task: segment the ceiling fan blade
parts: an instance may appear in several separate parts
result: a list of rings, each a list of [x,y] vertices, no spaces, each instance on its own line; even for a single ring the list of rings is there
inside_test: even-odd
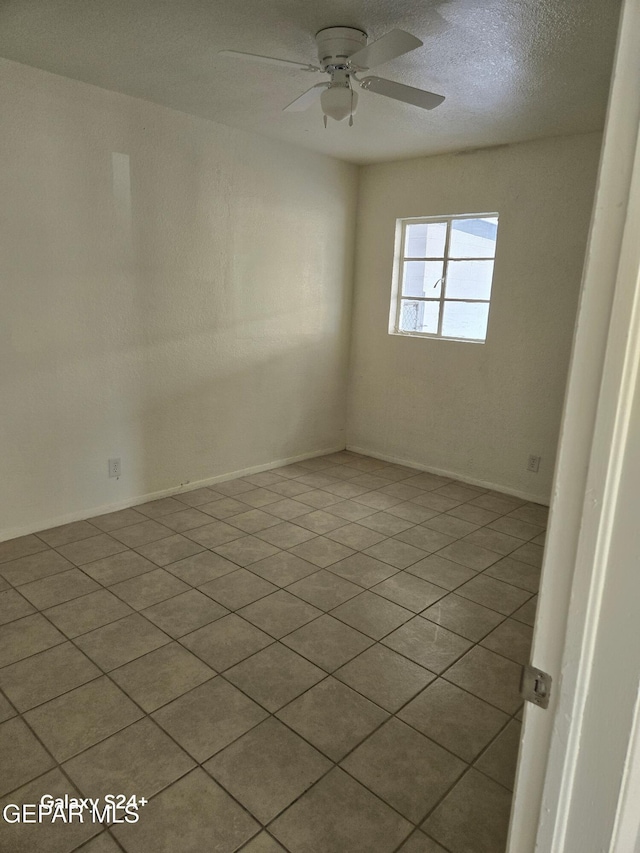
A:
[[[284,111],[288,111],[292,112],[299,111],[303,111],[307,109],[320,98],[322,91],[330,86],[330,82],[329,81],[317,84],[305,92],[284,108]]]
[[[445,100],[444,96],[374,76],[369,76],[359,81],[362,88],[369,91],[406,103],[425,109],[430,110],[438,106]]]
[[[349,57],[351,64],[362,69],[368,69],[389,61],[421,46],[423,42],[414,36],[404,31],[395,29],[355,53]]]
[[[230,50],[222,50],[217,53],[222,56],[228,56],[238,59],[260,63],[289,67],[293,67],[301,70],[317,72],[322,70],[318,67],[310,64],[288,60],[277,58]]]

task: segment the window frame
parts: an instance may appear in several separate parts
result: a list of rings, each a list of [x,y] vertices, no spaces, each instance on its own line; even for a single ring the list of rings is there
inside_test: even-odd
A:
[[[450,302],[491,304],[491,293],[489,299],[447,298],[446,287],[449,261],[482,261],[493,260],[494,266],[491,282],[492,288],[497,250],[497,233],[496,237],[496,247],[492,258],[478,257],[450,258],[449,254],[451,238],[452,223],[457,220],[493,218],[499,221],[499,214],[495,212],[487,212],[417,217],[400,218],[396,220],[396,256],[394,262],[394,275],[389,329],[389,333],[406,337],[413,337],[481,344],[486,343],[488,332],[488,317],[485,338],[463,338],[443,335],[442,331],[445,303]],[[411,297],[403,295],[405,261],[430,262],[442,262],[443,268],[440,296],[436,298],[430,297]],[[445,244],[442,256],[410,257],[405,256],[406,229],[408,225],[419,224],[441,224],[446,224]],[[407,331],[400,328],[402,304],[403,299],[416,302],[435,302],[439,304],[438,328],[436,332],[425,332]]]

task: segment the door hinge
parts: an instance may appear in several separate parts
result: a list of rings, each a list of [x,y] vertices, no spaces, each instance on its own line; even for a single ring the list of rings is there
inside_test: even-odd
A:
[[[552,683],[552,679],[550,675],[530,665],[525,665],[523,668],[520,686],[520,695],[526,700],[544,709],[548,707]]]

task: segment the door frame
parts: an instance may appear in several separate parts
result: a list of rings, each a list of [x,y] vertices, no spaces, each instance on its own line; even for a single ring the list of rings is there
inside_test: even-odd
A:
[[[632,591],[633,528],[621,522],[619,498],[629,494],[629,484],[622,476],[637,444],[640,453],[640,425],[632,421],[634,396],[640,364],[640,46],[640,0],[626,0],[623,6],[606,124],[567,388],[531,658],[534,665],[552,675],[553,687],[548,710],[526,705],[507,853],[570,853],[592,849],[631,853],[617,838],[628,838],[638,824],[630,794],[640,783],[630,764],[634,750],[640,752],[640,712],[632,690],[616,698],[620,730],[597,729],[612,709],[612,698],[593,688],[611,665],[618,627],[614,614]],[[605,754],[609,784],[605,803],[592,807],[596,779],[585,780],[579,771],[587,758]],[[632,660],[625,675],[631,688],[640,670],[640,660]],[[586,844],[575,816],[582,806],[582,825],[590,828]],[[616,740],[615,758],[604,748],[603,738]]]

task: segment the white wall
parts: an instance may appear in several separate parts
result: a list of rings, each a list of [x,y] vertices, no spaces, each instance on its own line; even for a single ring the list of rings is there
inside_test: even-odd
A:
[[[600,133],[573,137],[562,137],[465,153],[368,166],[361,169],[356,254],[356,281],[347,436],[347,446],[493,486],[548,502],[601,141]],[[492,211],[500,212],[496,261],[487,341],[484,345],[388,335],[389,305],[393,267],[396,218]],[[529,453],[543,457],[539,474],[529,474],[525,469]]]
[[[4,60],[0,62],[0,300],[0,540],[182,484],[329,448],[343,447],[357,169],[344,163]],[[107,458],[122,457],[123,476],[118,480],[107,478]]]

